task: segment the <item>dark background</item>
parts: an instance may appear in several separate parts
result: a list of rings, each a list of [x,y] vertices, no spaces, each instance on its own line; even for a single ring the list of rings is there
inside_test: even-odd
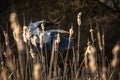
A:
[[[11,12],[16,12],[18,16],[19,22],[21,26],[21,28],[24,24],[24,15],[25,17],[25,25],[27,25],[31,22],[37,21],[40,20],[45,20],[54,21],[58,20],[62,21],[59,27],[57,27],[65,30],[69,30],[69,29],[73,24],[74,30],[74,34],[75,44],[77,44],[77,16],[78,12],[82,12],[82,19],[81,31],[80,50],[83,54],[85,49],[84,49],[87,45],[87,40],[90,39],[90,31],[89,33],[90,25],[90,20],[91,22],[91,26],[93,27],[94,31],[94,35],[97,40],[96,30],[97,31],[95,22],[96,23],[97,22],[101,32],[102,28],[104,29],[105,33],[105,47],[106,55],[110,57],[113,46],[117,43],[116,42],[120,40],[120,0],[0,0],[0,27],[1,25],[3,29],[8,32],[10,40],[10,44],[14,44],[13,43],[12,31],[10,27],[9,16]],[[0,30],[0,40],[1,44],[4,44],[4,38],[1,27]],[[77,47],[77,45],[74,46]]]

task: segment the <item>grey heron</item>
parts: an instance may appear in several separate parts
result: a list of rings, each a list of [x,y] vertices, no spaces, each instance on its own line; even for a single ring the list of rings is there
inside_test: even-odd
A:
[[[52,49],[53,42],[56,37],[57,34],[60,33],[70,33],[67,31],[62,30],[56,29],[58,30],[54,29],[51,29],[53,30],[48,30],[44,31],[43,36],[44,34],[43,42],[43,46],[46,45],[47,50],[51,51]],[[40,38],[38,37],[39,35],[39,33],[42,33],[42,30],[40,30],[39,25],[42,25],[40,24],[45,23],[45,25],[50,25],[59,24],[57,23],[53,23],[46,21],[38,21],[36,22],[30,23],[27,28],[31,31],[31,36],[30,34],[31,38],[30,36],[31,39],[33,35],[34,37],[34,35],[37,36],[37,38],[36,43],[40,44]],[[73,47],[74,42],[73,44],[73,40],[69,39],[71,40],[68,39],[70,38],[60,35],[60,42],[58,48],[59,51],[63,51],[68,49],[68,46],[70,40],[70,43],[69,47],[70,49],[72,45]]]

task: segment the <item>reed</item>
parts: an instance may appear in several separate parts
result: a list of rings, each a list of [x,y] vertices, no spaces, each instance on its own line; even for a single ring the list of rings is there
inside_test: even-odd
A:
[[[73,30],[74,26],[73,26],[66,32],[64,33],[69,33],[69,37],[68,48],[65,52],[61,52],[57,49],[59,49],[59,45],[61,41],[61,35],[59,32],[56,36],[53,41],[52,47],[52,51],[51,52],[47,51],[46,46],[46,44],[44,47],[44,37],[45,27],[46,27],[44,23],[41,24],[41,27],[42,31],[38,32],[39,36],[35,36],[35,35],[31,37],[31,30],[26,27],[28,26],[25,26],[25,18],[24,21],[24,25],[22,29],[20,25],[17,16],[15,12],[10,14],[10,24],[11,22],[10,28],[11,28],[13,32],[14,44],[11,49],[9,34],[9,33],[2,29],[4,36],[5,40],[3,45],[0,41],[0,53],[1,51],[0,58],[0,80],[120,80],[120,69],[119,71],[120,63],[120,45],[119,41],[117,42],[112,51],[113,53],[113,58],[111,62],[107,61],[110,59],[105,56],[105,46],[108,46],[105,42],[105,31],[104,27],[100,27],[97,21],[96,24],[96,28],[92,26],[92,19],[90,20],[89,18],[90,26],[90,30],[88,31],[90,35],[88,42],[85,44],[87,44],[86,48],[85,46],[81,46],[80,44],[82,40],[81,36],[82,34],[80,29],[82,28],[81,21],[82,12],[78,13],[77,18],[78,27],[77,40],[72,47],[71,49],[70,46],[71,39],[75,38],[74,37],[74,33],[75,31]],[[80,48],[81,47],[85,48],[85,50],[82,54]],[[41,39],[40,40],[39,44],[37,44],[37,38]],[[82,57],[83,57],[82,61],[80,61],[81,56]],[[69,54],[73,56],[71,58]],[[23,33],[21,36],[21,32]],[[45,50],[44,52],[44,48],[45,46]],[[82,55],[83,53],[84,57]],[[108,66],[105,65],[107,64]],[[0,40],[1,41],[1,37]]]

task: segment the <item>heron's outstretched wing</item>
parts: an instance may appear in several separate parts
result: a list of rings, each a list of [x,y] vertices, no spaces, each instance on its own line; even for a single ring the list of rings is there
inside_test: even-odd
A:
[[[70,46],[69,43],[69,39],[65,37],[61,36],[60,38],[60,42],[58,48],[59,51],[63,51],[68,49],[68,45],[69,46],[69,50],[74,44],[73,40],[70,40]],[[47,45],[46,48],[47,46],[47,50],[52,51],[52,47],[54,39],[52,36],[50,43],[49,41],[46,45]]]
[[[59,24],[59,22],[54,23],[47,21],[42,20],[40,21],[34,22],[29,24],[28,27],[28,29],[30,29],[32,33],[32,35],[37,35],[39,30],[40,32],[41,30],[39,29],[39,25],[41,25],[41,23],[45,23],[45,26],[51,26],[57,24]],[[49,32],[58,32],[54,30],[50,31],[52,30],[48,31]]]
[[[51,51],[52,49],[53,42],[56,37],[57,34],[60,33],[70,33],[68,31],[62,30],[48,30],[44,32],[51,34],[49,35],[51,36],[50,40],[47,44],[47,49]],[[61,51],[67,50],[69,42],[69,39],[66,37],[60,35],[60,41],[59,45],[58,50]],[[70,49],[73,44],[73,40],[70,40],[70,45],[69,45],[70,47]]]
[[[54,30],[48,30],[44,32],[48,33],[53,37],[54,37],[59,33],[70,33],[68,31],[62,30],[56,30],[52,29]]]
[[[43,21],[39,21],[31,23],[28,25],[28,28],[32,30],[37,29],[40,24],[46,21],[44,21],[43,19]]]
[[[38,27],[42,22],[45,22],[43,21],[36,21],[38,22],[31,23],[28,25],[28,29],[31,31],[31,35],[38,35],[38,32],[41,31]]]
[[[57,30],[53,29],[51,30],[47,30],[47,32],[52,33],[68,33],[70,32],[63,30],[58,30],[60,29]]]
[[[34,30],[32,29],[37,29],[40,24],[41,26],[41,23],[45,23],[45,26],[49,26],[56,25],[60,24],[61,21],[55,23],[48,21],[41,20],[41,21],[34,22],[29,24],[28,27],[28,28]]]
[[[73,40],[69,40],[68,38],[61,36],[60,39],[61,37],[59,45],[59,51],[63,51],[68,49],[68,45],[69,46],[69,50],[74,44]],[[70,43],[70,44],[69,45],[69,43]]]

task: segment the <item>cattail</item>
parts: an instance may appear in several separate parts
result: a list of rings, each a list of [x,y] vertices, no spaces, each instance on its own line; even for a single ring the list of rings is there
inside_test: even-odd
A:
[[[90,52],[90,46],[91,44],[89,40],[87,44],[88,45],[86,50],[85,53],[84,57],[85,61],[85,67],[88,68],[88,56]]]
[[[17,43],[19,40],[19,36],[18,36],[20,32],[20,29],[17,25],[13,32],[13,36]]]
[[[40,80],[40,78],[41,66],[40,64],[35,64],[34,67],[33,72],[34,80]]]
[[[91,28],[90,30],[92,42],[94,42],[94,38],[93,31],[95,31]]]
[[[42,31],[42,33],[38,32],[40,35],[39,34],[40,43],[40,47],[42,50],[44,38],[44,29],[45,25],[44,21],[41,25]]]
[[[96,20],[97,30],[97,36],[99,48],[102,53],[103,48],[101,40],[101,37],[100,32],[97,21]]]
[[[37,36],[34,35],[31,39],[32,46],[33,44],[36,48],[37,44],[36,42],[37,40]]]
[[[102,44],[104,47],[105,43],[105,36],[103,32],[102,37]]]
[[[88,56],[89,63],[89,67],[92,73],[94,73],[97,69],[97,65],[95,55],[96,51],[95,47],[92,46],[90,42],[88,42],[88,46],[86,51],[85,54],[85,59],[87,59],[86,55],[87,56]],[[87,64],[86,62],[85,64]]]
[[[54,47],[55,49],[53,50],[57,51],[58,50],[57,41],[58,40],[54,40]]]
[[[76,57],[77,55],[76,59],[78,64],[79,64],[79,61],[80,51],[79,47],[80,49],[80,32],[81,20],[81,14],[83,13],[79,12],[77,16],[78,29],[78,44],[77,42],[78,46],[77,44],[78,47]]]
[[[107,80],[107,69],[108,68],[104,67],[102,69],[102,80]]]
[[[12,24],[13,24],[17,23],[18,25],[17,14],[14,12],[10,14],[10,19],[9,19]],[[16,26],[11,26],[12,29],[16,28],[14,27]]]
[[[27,42],[28,40],[29,42],[31,35],[31,30],[26,27],[28,26],[24,26],[23,29],[23,39],[26,44]]]
[[[7,64],[8,68],[12,71],[14,70],[14,66],[12,60],[11,61],[12,56],[11,58],[12,53],[10,48],[9,45],[9,40],[8,35],[4,30],[3,34],[4,32],[5,40],[6,48],[6,52],[4,52],[4,56],[8,59]]]
[[[87,50],[84,55],[84,58],[85,62],[84,60],[85,68],[88,69],[88,55]]]
[[[113,53],[113,55],[118,55],[120,50],[120,44],[117,43],[114,47],[112,51]]]
[[[89,56],[89,61],[90,59],[89,65],[92,72],[95,72],[97,70],[97,66],[96,62],[95,55],[96,50],[95,47],[91,47],[91,52]]]
[[[3,52],[5,53],[3,53],[6,58],[8,57],[5,51]]]
[[[22,40],[20,36],[20,30],[17,26],[16,28],[13,32],[13,34],[14,38],[17,43],[18,50],[20,50],[20,51],[24,49],[23,46]]]
[[[27,26],[23,26],[23,40],[26,44],[27,42],[27,36],[26,38],[28,30]]]
[[[3,34],[4,32],[5,42],[6,46],[10,45],[9,44],[9,39],[8,35],[4,30]]]
[[[8,68],[12,71],[14,71],[14,67],[15,67],[13,64],[12,58],[11,60],[10,58],[7,62],[7,64]]]
[[[79,12],[77,16],[77,21],[79,27],[81,24],[81,14],[83,13]]]
[[[58,49],[58,45],[60,42],[60,34],[58,32],[56,39],[54,41],[55,45],[54,43],[55,49],[56,52]]]
[[[99,30],[97,33],[98,42],[100,51],[101,50],[102,52],[103,47],[102,49],[101,38]]]
[[[2,80],[9,80],[8,77],[8,72],[6,68],[3,68],[1,72],[1,74]]]
[[[111,63],[112,68],[113,67],[116,67],[117,63],[118,65],[118,60],[115,56]]]
[[[109,80],[111,79],[111,80],[119,80],[119,72],[120,72],[119,68],[120,68],[120,43],[118,42],[114,47],[112,51],[113,52],[113,59],[111,63],[111,65],[113,67],[114,70],[113,70],[113,73],[111,75]],[[112,78],[112,79],[111,78]]]
[[[23,50],[23,48],[24,50],[23,45],[21,37],[20,30],[21,29],[19,23],[18,24],[17,14],[14,12],[10,14],[10,17],[11,27],[13,30],[13,36],[17,44],[17,47],[19,51]]]
[[[35,54],[33,51],[32,47],[30,50],[30,54],[33,59],[34,59],[36,55]]]
[[[53,74],[55,78],[58,74],[57,73],[57,68],[58,56],[58,51],[57,53],[60,41],[60,36],[59,32],[56,36],[56,38],[53,43],[55,44],[53,44],[54,48],[55,53],[56,51],[54,59],[55,60],[54,63],[54,74]]]
[[[43,22],[41,25],[42,31],[44,32],[45,23]]]
[[[118,65],[120,58],[119,54],[120,56],[120,45],[118,44],[116,44],[113,49],[112,51],[113,53],[113,57],[112,64],[111,62],[112,67],[116,67]]]
[[[71,38],[74,32],[73,29],[73,27],[71,27],[69,31],[70,35],[69,33],[69,38]]]
[[[8,35],[4,30],[3,34],[4,32],[5,39],[6,49],[6,53],[4,50],[4,55],[7,59],[8,60],[7,63],[8,68],[12,71],[14,70],[14,65],[13,64],[11,54],[12,56],[12,52],[9,46],[9,40]]]
[[[28,29],[26,37],[28,41],[29,40],[30,40],[31,35],[31,31],[32,30]]]
[[[90,30],[89,31],[91,35],[91,39],[94,44],[94,32],[93,34],[94,31],[92,27],[92,24],[90,19],[89,18],[90,26]]]
[[[42,50],[44,38],[44,33],[42,33],[39,35],[40,43],[40,47]]]
[[[58,32],[56,42],[59,43],[60,41],[60,34]]]

